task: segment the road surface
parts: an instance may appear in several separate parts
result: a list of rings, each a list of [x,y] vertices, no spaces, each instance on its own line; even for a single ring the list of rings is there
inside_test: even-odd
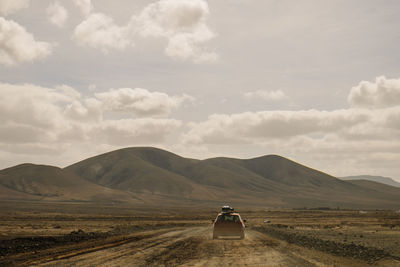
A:
[[[309,250],[274,239],[264,234],[248,229],[244,240],[211,240],[212,227],[192,227],[190,228],[177,228],[166,230],[149,231],[130,235],[123,239],[111,241],[101,245],[74,250],[64,254],[52,255],[32,261],[27,265],[42,266],[162,266],[283,266],[331,266],[356,265],[363,264],[335,257],[313,250]]]

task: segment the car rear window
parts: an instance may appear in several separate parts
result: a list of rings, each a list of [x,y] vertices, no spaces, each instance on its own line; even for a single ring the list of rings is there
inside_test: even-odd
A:
[[[219,215],[217,219],[218,222],[237,222],[239,221],[239,217],[238,215],[222,214],[224,215]]]

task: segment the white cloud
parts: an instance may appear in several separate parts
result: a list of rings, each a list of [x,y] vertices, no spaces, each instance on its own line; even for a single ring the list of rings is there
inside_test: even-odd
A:
[[[143,23],[143,34],[145,34],[157,36],[167,34],[167,35],[182,31],[191,31],[204,23],[204,21],[209,14],[209,8],[207,2],[202,0],[161,0],[150,4],[143,9],[139,16],[140,21]]]
[[[21,143],[38,142],[42,139],[48,137],[45,130],[42,128],[33,127],[29,125],[20,124],[18,123],[8,122],[0,125],[0,140],[5,143],[10,144]]]
[[[186,95],[180,96],[170,96],[164,93],[158,92],[151,92],[145,89],[139,88],[132,89],[130,88],[122,88],[118,89],[112,89],[106,92],[98,93],[95,94],[96,98],[99,99],[107,110],[131,113],[138,116],[167,115],[174,109],[178,108],[185,100],[191,99],[192,98]]]
[[[82,22],[76,27],[74,31],[73,38],[79,45],[92,47],[93,48],[99,49],[106,54],[111,49],[123,50],[130,45],[133,45],[133,41],[131,39],[129,35],[129,28],[116,25],[112,18],[105,15],[101,13],[95,13],[90,15],[87,19]]]
[[[352,88],[348,98],[350,105],[354,107],[371,108],[382,108],[400,105],[400,79],[387,79],[384,75],[376,78],[375,82],[363,81],[356,86]]]
[[[90,84],[88,87],[88,89],[90,92],[94,92],[96,90],[97,86],[96,84]]]
[[[83,143],[95,146],[99,145],[120,146],[157,143],[163,140],[181,126],[181,121],[167,118],[160,119],[156,118],[143,118],[137,119],[131,118],[123,119],[107,114],[109,108],[104,105],[101,100],[93,97],[84,97],[74,89],[65,85],[54,88],[47,88],[28,84],[16,85],[0,83],[0,147],[6,147],[10,144],[20,145],[25,144],[32,147],[47,147],[52,145],[61,149],[69,145],[78,147]],[[156,92],[155,96],[168,101],[168,95]],[[149,94],[150,98],[154,96],[146,90],[142,89]],[[23,153],[23,151],[15,151],[15,153]]]
[[[61,109],[58,104],[68,102],[72,100],[69,96],[61,93],[57,90],[31,85],[30,84],[16,85],[1,83],[0,86],[1,91],[0,98],[0,121],[4,123],[10,122],[15,123],[28,125],[42,128],[50,127],[55,124],[60,118]]]
[[[85,16],[89,15],[93,9],[93,4],[92,6],[91,0],[73,0],[74,4],[78,7]]]
[[[218,55],[214,52],[209,51],[201,45],[207,40],[201,39],[195,34],[181,33],[170,36],[168,41],[168,45],[165,50],[166,55],[172,58],[185,61],[186,60],[192,60],[196,63],[213,62],[217,61]],[[208,32],[210,39],[213,38],[212,33]]]
[[[59,27],[63,27],[68,17],[68,11],[57,1],[48,6],[46,10],[47,16],[51,23]]]
[[[381,175],[386,171],[389,176],[396,172],[398,159],[400,161],[400,106],[397,99],[398,95],[398,80],[378,77],[375,82],[363,82],[351,89],[349,96],[350,108],[346,109],[327,111],[314,110],[245,112],[234,114],[215,114],[210,116],[204,121],[188,124],[188,130],[182,135],[182,142],[187,150],[201,148],[207,151],[202,153],[210,155],[226,155],[243,157],[244,153],[250,156],[254,156],[254,150],[262,154],[277,154],[289,157],[304,164],[329,172],[334,175],[343,175],[367,173]]]
[[[387,79],[382,76],[376,78],[375,82],[364,81],[351,89],[348,98],[351,108],[347,109],[328,111],[310,110],[288,111],[270,111],[248,112],[233,114],[215,114],[210,116],[204,122],[190,123],[188,132],[184,136],[185,143],[202,144],[238,144],[268,142],[273,139],[285,143],[289,138],[302,137],[307,137],[318,140],[331,136],[335,136],[342,141],[374,142],[382,139],[388,142],[397,142],[400,131],[400,79]],[[279,98],[283,95],[276,92],[257,91],[248,93],[244,96],[251,97]]]
[[[215,35],[206,24],[210,12],[207,2],[203,0],[162,0],[146,6],[135,20],[139,27],[139,34],[145,37],[149,36],[154,37],[163,37],[167,39],[168,43],[165,52],[170,57],[183,60],[192,60],[196,62],[213,61],[217,60],[217,54],[204,48],[204,44],[214,38]]]
[[[67,104],[63,113],[65,114],[67,118],[78,121],[83,122],[97,122],[101,121],[103,112],[102,114],[101,104],[98,100],[91,98],[81,100],[73,100]]]
[[[123,50],[133,45],[139,36],[143,38],[162,38],[167,40],[167,45],[165,49],[165,54],[172,58],[180,60],[191,60],[195,62],[213,62],[218,58],[217,54],[206,47],[206,44],[215,37],[215,33],[207,26],[207,19],[209,15],[209,8],[207,2],[203,0],[162,0],[147,5],[142,11],[137,14],[132,15],[131,20],[125,25],[121,26],[117,25],[111,17],[101,13],[92,13],[82,22],[76,27],[72,38],[80,45],[87,46],[98,49],[106,53],[112,49],[119,50]]]
[[[283,91],[279,90],[272,91],[258,90],[256,91],[246,92],[244,95],[245,97],[250,99],[255,98],[260,98],[264,100],[271,101],[278,101],[283,99],[287,97],[286,96]]]
[[[21,9],[26,8],[29,6],[30,2],[30,0],[1,0],[0,3],[0,14],[7,15],[11,14]]]
[[[58,91],[63,92],[61,93],[71,98],[72,99],[80,99],[82,95],[78,91],[73,88],[69,86],[64,84],[65,85],[60,85],[55,87],[55,90]]]
[[[206,121],[198,123],[191,123],[190,130],[185,137],[185,142],[194,143],[209,143],[211,144],[220,142],[227,143],[251,143],[271,139],[284,139],[304,135],[337,133],[351,128],[369,120],[369,113],[358,110],[340,110],[331,112],[312,110],[306,111],[276,111],[248,112],[230,115],[224,114],[219,114],[211,115]]]
[[[52,49],[52,45],[48,43],[44,42],[36,41],[33,36],[33,35],[27,32],[24,27],[13,21],[4,19],[5,18],[0,17],[0,64],[9,65],[14,65],[18,63],[28,62],[43,58],[51,54]]]

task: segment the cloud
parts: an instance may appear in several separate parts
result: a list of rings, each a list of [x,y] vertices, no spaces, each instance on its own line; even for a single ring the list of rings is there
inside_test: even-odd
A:
[[[46,131],[42,128],[33,127],[29,125],[20,124],[11,122],[0,125],[0,140],[5,143],[9,144],[20,143],[38,142],[42,139],[47,136]]]
[[[283,99],[287,97],[286,96],[283,91],[279,90],[272,91],[256,90],[258,91],[246,92],[244,95],[245,97],[249,99],[256,98],[260,98],[267,101],[278,101]]]
[[[107,110],[121,112],[127,112],[139,116],[149,116],[153,115],[164,116],[169,114],[172,110],[177,108],[186,100],[192,99],[188,95],[178,96],[170,96],[164,93],[158,92],[151,92],[145,89],[139,88],[132,89],[130,88],[121,88],[119,89],[112,89],[106,92],[98,93],[95,94],[96,98],[99,99]]]
[[[51,23],[59,27],[63,27],[68,17],[68,13],[66,9],[57,1],[48,6],[46,10],[47,16]]]
[[[129,35],[129,28],[116,25],[112,18],[105,15],[101,13],[95,13],[90,15],[87,19],[80,23],[75,29],[73,34],[73,38],[79,45],[83,46],[87,46],[98,49],[105,53],[108,53],[110,49],[122,50],[129,46],[129,45],[133,45],[133,41],[131,39]]]
[[[305,111],[272,111],[250,112],[229,115],[225,114],[217,114],[209,116],[208,120],[198,123],[192,123],[188,132],[185,136],[185,142],[194,143],[207,143],[211,144],[220,142],[227,143],[251,143],[271,139],[285,139],[303,135],[324,134],[338,132],[368,121],[370,116],[367,112],[357,111],[338,110],[331,112],[311,110]]]
[[[99,99],[95,97],[85,97],[73,88],[64,85],[53,88],[42,87],[29,84],[16,85],[0,83],[0,147],[9,144],[21,145],[25,144],[32,147],[46,147],[51,145],[62,148],[70,144],[76,147],[83,143],[95,146],[100,145],[118,146],[160,142],[181,126],[181,121],[168,118],[138,118],[130,117],[123,119],[114,115],[108,114],[109,108]],[[156,92],[155,96],[164,100],[169,101],[168,95]],[[147,93],[147,97],[154,97],[149,91],[142,89]],[[153,106],[164,112],[164,107]]]
[[[143,119],[129,119],[113,120],[107,121],[92,128],[89,135],[93,137],[94,140],[98,140],[100,143],[104,143],[112,145],[127,145],[149,143],[159,143],[164,141],[165,137],[177,131],[181,124],[180,120],[170,119],[141,118]]]
[[[0,17],[0,64],[9,65],[14,65],[18,63],[26,62],[30,62],[39,59],[43,58],[51,54],[52,50],[52,45],[48,43],[44,42],[36,41],[33,36],[33,35],[27,32],[24,27],[13,21],[4,19],[5,18]]]
[[[209,116],[207,120],[189,124],[189,129],[184,135],[184,142],[195,144],[253,144],[263,142],[267,143],[276,140],[283,143],[290,139],[300,137],[306,137],[317,140],[321,140],[330,136],[334,136],[342,141],[373,142],[384,139],[388,142],[395,142],[400,132],[400,79],[387,79],[383,76],[376,78],[375,82],[363,81],[351,89],[348,98],[351,108],[329,111],[309,110],[287,111],[282,110],[270,111],[248,112],[233,114],[216,114]],[[264,97],[268,99],[280,98],[283,94],[278,91],[256,91],[245,93],[246,97]]]
[[[89,15],[93,9],[93,4],[92,6],[91,0],[73,0],[74,4],[78,7],[85,16]]]
[[[76,121],[87,122],[97,122],[101,121],[103,113],[101,109],[101,103],[96,99],[90,98],[80,100],[73,100],[66,105],[63,113],[67,116],[66,117]]]
[[[56,125],[61,118],[62,108],[58,105],[73,100],[68,96],[53,89],[45,88],[28,84],[20,85],[16,85],[1,83],[0,86],[0,121],[3,123],[17,123],[23,125],[27,125],[42,129],[51,128],[51,126]]]
[[[29,6],[30,2],[30,0],[1,0],[0,3],[0,14],[7,15],[11,14],[21,9],[26,8]]]
[[[369,108],[382,108],[396,106],[400,106],[400,79],[388,79],[384,76],[380,76],[375,79],[375,82],[364,81],[360,82],[357,86],[351,88],[350,95],[349,93],[348,100],[352,107]]]
[[[135,88],[112,89],[87,96],[66,85],[49,88],[29,84],[15,85],[0,82],[0,158],[9,157],[28,160],[35,159],[35,152],[43,160],[48,153],[48,163],[55,159],[54,155],[69,154],[69,163],[75,162],[77,157],[81,158],[125,146],[138,145],[160,145],[175,149],[179,148],[183,154],[197,157],[193,151],[200,151],[204,157],[219,155],[240,156],[252,157],[256,154],[279,154],[325,171],[337,171],[344,175],[359,169],[361,173],[376,173],[375,163],[396,170],[396,163],[400,158],[400,143],[398,137],[400,133],[400,105],[377,106],[373,108],[355,107],[331,111],[311,110],[290,111],[286,110],[250,112],[231,114],[213,114],[203,121],[184,124],[179,120],[172,118],[161,118],[157,116],[166,116],[173,110],[178,108],[191,98],[187,96],[172,96],[164,93]]]
[[[185,61],[188,60],[192,60],[196,63],[214,62],[218,60],[218,55],[214,52],[208,51],[201,45],[209,39],[200,37],[195,34],[181,33],[183,34],[176,34],[169,37],[168,41],[168,45],[165,50],[166,55],[172,58]],[[210,39],[213,37],[211,32],[206,32]]]
[[[102,13],[92,13],[74,29],[73,39],[80,45],[98,49],[106,53],[110,50],[123,50],[134,44],[140,38],[162,38],[167,40],[167,45],[165,49],[165,54],[172,58],[185,61],[190,60],[197,63],[206,62],[212,62],[218,59],[217,54],[206,47],[207,43],[215,37],[215,33],[207,26],[207,19],[209,15],[209,8],[207,2],[203,0],[162,0],[148,5],[136,14],[133,14],[129,22],[125,25],[120,26],[116,24],[112,18]]]
[[[215,61],[217,57],[216,53],[207,50],[203,45],[215,37],[215,33],[213,33],[207,25],[206,22],[210,12],[207,2],[202,0],[163,0],[150,4],[144,8],[136,19],[136,21],[139,26],[139,34],[145,37],[163,37],[168,40],[168,44],[165,50],[166,55],[177,59],[186,60],[190,59],[196,62],[211,61]]]
[[[299,110],[291,111],[285,110],[250,112],[245,112],[233,114],[213,114],[203,121],[189,123],[187,131],[182,134],[182,143],[186,150],[203,149],[208,156],[222,155],[254,157],[254,153],[265,154],[278,154],[328,172],[334,175],[343,175],[366,173],[381,175],[385,173],[390,176],[398,169],[396,164],[400,159],[400,106],[397,99],[399,80],[377,77],[375,81],[369,82],[362,82],[349,91],[350,108],[327,111],[315,110]]]

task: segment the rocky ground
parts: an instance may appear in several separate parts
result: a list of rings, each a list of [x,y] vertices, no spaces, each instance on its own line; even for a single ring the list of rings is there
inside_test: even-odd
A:
[[[162,210],[143,208],[114,207],[111,211],[108,207],[72,207],[68,205],[60,207],[53,206],[32,212],[26,207],[20,210],[3,208],[0,224],[0,266],[7,266],[172,266],[314,266],[400,266],[400,214],[388,211],[360,211],[262,210],[238,210],[247,221],[245,240],[212,240],[211,236],[212,230],[211,219],[215,218],[218,209],[180,209]]]

